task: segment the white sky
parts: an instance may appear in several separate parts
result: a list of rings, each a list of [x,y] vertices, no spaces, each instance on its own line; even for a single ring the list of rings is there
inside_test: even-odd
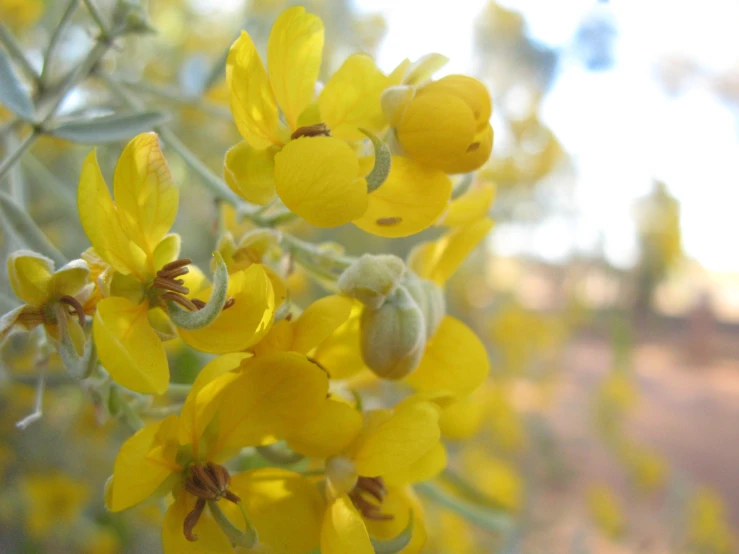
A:
[[[556,220],[548,223],[526,242],[507,233],[499,234],[495,245],[532,250],[546,258],[557,259],[567,254],[566,244],[592,245],[600,230],[605,234],[606,252],[611,261],[624,264],[634,258],[633,201],[649,191],[654,178],[663,180],[682,203],[684,244],[688,254],[711,269],[739,271],[739,250],[733,240],[739,228],[735,214],[739,206],[739,132],[737,115],[719,101],[703,82],[676,98],[667,97],[654,77],[654,63],[668,55],[681,55],[695,61],[712,73],[739,66],[739,0],[705,0],[699,3],[658,0],[615,0],[603,5],[593,0],[509,0],[501,3],[524,12],[531,37],[564,51],[559,74],[543,105],[543,116],[573,158],[577,172],[576,203],[583,216],[577,227],[579,234],[573,236],[573,227]],[[487,0],[355,0],[360,9],[385,13],[389,29],[377,57],[381,68],[391,70],[403,57],[416,58],[428,52],[440,52],[451,58],[448,72],[468,71],[475,65],[472,56],[472,26]],[[586,72],[581,63],[570,56],[573,34],[586,14],[592,9],[609,10],[614,16],[618,32],[615,67],[605,72]]]

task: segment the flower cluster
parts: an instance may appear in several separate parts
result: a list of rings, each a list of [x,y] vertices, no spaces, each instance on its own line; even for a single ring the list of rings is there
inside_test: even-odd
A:
[[[108,407],[139,429],[121,447],[104,495],[110,511],[121,511],[155,499],[166,500],[162,542],[166,553],[227,552],[240,548],[282,553],[419,552],[426,539],[423,509],[412,485],[435,477],[447,464],[441,436],[446,410],[460,405],[483,384],[489,370],[486,349],[471,328],[445,312],[444,284],[493,226],[487,214],[494,197],[493,185],[460,180],[456,190],[451,175],[472,172],[486,163],[492,149],[491,99],[482,82],[459,74],[432,81],[431,76],[446,61],[439,55],[404,62],[386,76],[366,54],[352,54],[316,93],[324,39],[322,20],[299,6],[286,10],[272,26],[264,65],[250,36],[244,31],[227,54],[226,73],[232,116],[243,139],[225,154],[224,177],[233,194],[234,212],[254,225],[244,234],[237,225],[227,225],[213,252],[212,282],[194,265],[179,235],[170,232],[178,213],[179,193],[155,133],[141,134],[129,142],[117,162],[110,191],[93,150],[84,161],[78,188],[79,218],[92,247],[56,271],[52,260],[30,251],[18,251],[8,259],[8,274],[15,294],[25,303],[0,320],[0,339],[16,329],[44,328],[73,377],[105,384]],[[438,224],[448,229],[439,239],[416,246],[406,260],[390,255],[347,256],[336,246],[307,243],[279,226],[298,218],[319,228],[351,224],[380,237],[406,237]],[[130,403],[147,395],[165,399],[184,386],[171,384],[167,342],[210,355],[174,414],[141,422]],[[301,308],[293,301],[290,279],[296,263],[334,293]],[[394,393],[380,397],[372,391],[384,382]],[[247,464],[257,452],[261,467]]]

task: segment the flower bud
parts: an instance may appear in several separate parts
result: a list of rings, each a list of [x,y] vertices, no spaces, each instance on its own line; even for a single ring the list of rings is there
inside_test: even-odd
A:
[[[356,261],[343,272],[338,281],[338,287],[341,293],[359,300],[369,308],[375,310],[380,308],[388,296],[394,292],[405,272],[404,262],[399,257],[392,255],[377,255],[365,254]]]
[[[440,287],[431,281],[417,277],[414,273],[409,272],[407,277],[403,284],[421,310],[424,317],[426,328],[426,338],[429,339],[433,336],[446,313],[446,306],[444,294]]]
[[[400,285],[396,290],[378,310],[368,308],[364,310],[360,321],[361,349],[365,363],[378,377],[394,380],[400,379],[411,373],[419,365],[426,343],[426,332],[424,318],[421,310],[406,289]]]

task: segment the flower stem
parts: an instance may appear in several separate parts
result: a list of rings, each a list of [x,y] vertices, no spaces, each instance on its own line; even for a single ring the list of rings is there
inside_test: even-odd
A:
[[[33,146],[40,136],[38,132],[34,130],[0,163],[0,181],[8,171],[9,171],[25,152],[29,150]]]
[[[499,534],[505,532],[511,525],[511,521],[509,517],[488,509],[474,506],[462,501],[437,484],[432,482],[427,482],[416,485],[415,488],[423,495],[436,502],[443,507],[453,511],[472,523],[483,529]]]
[[[237,503],[244,518],[246,528],[243,532],[233,524],[221,510],[217,501],[209,501],[208,505],[214,519],[227,537],[234,547],[241,546],[239,547],[252,548],[257,544],[258,538],[257,533],[250,520],[246,511],[241,502]]]
[[[15,39],[13,35],[4,23],[0,23],[0,41],[6,48],[11,56],[29,80],[34,82],[38,79],[39,75],[35,68],[33,68],[24,53],[21,47]]]

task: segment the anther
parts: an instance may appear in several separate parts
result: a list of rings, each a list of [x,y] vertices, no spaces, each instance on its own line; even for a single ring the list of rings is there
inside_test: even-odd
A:
[[[380,513],[380,506],[369,502],[362,494],[367,493],[373,497],[381,504],[387,494],[387,490],[384,481],[381,477],[359,477],[356,485],[349,495],[354,505],[365,518],[380,521],[393,520],[393,515]]]
[[[192,263],[192,260],[188,258],[182,258],[169,263],[163,266],[160,271],[166,272],[177,269],[181,268]]]
[[[198,538],[192,532],[200,517],[207,501],[217,501],[224,498],[234,503],[240,503],[240,498],[229,490],[230,476],[226,467],[208,461],[205,465],[199,463],[193,464],[189,467],[188,474],[185,480],[185,490],[197,498],[196,506],[185,518],[183,529],[185,537],[190,541],[194,541]]]
[[[226,301],[222,309],[222,310],[226,310],[233,306],[235,303],[235,298],[233,297],[229,297]]]
[[[181,294],[189,294],[189,289],[177,283],[176,281],[158,276],[153,280],[153,286],[162,289],[177,292]]]
[[[330,130],[325,123],[318,123],[318,124],[307,126],[301,127],[292,133],[291,139],[296,139],[302,137],[330,136]]]
[[[77,315],[80,326],[84,327],[85,323],[85,313],[83,307],[79,301],[75,298],[71,296],[65,295],[60,298],[59,301],[64,304],[72,308],[72,311]]]
[[[192,301],[181,295],[175,292],[166,292],[161,294],[161,298],[165,300],[170,300],[175,302],[186,308],[190,311],[197,311],[198,309],[192,302]]]
[[[384,218],[379,218],[376,220],[376,224],[382,226],[393,226],[398,224],[403,221],[401,217],[386,217]]]

